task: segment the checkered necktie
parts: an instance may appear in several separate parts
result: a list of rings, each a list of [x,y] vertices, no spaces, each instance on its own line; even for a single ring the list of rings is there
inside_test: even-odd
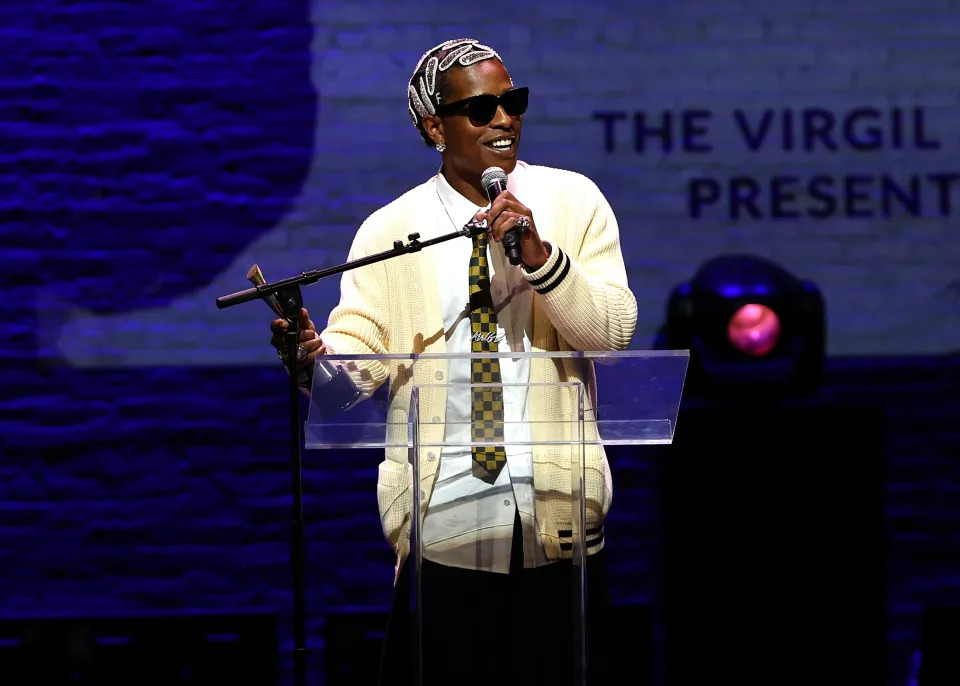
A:
[[[498,352],[497,321],[490,290],[490,279],[487,258],[487,233],[473,236],[473,248],[469,268],[470,305],[472,352]],[[499,362],[497,358],[488,359],[474,358],[471,367],[473,387],[472,408],[472,438],[473,442],[488,441],[502,441],[504,432],[503,421],[504,413]],[[505,449],[500,445],[486,445],[472,447],[473,465],[473,475],[488,483],[494,483],[506,462]],[[489,386],[480,386],[475,384],[496,384]]]

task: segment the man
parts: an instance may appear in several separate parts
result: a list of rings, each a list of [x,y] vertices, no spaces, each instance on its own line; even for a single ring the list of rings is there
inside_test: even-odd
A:
[[[422,139],[441,153],[440,172],[371,215],[358,230],[349,259],[389,250],[395,240],[417,231],[427,238],[455,232],[471,221],[485,222],[489,231],[472,244],[458,238],[414,253],[346,272],[341,281],[341,299],[319,336],[306,310],[301,311],[301,343],[310,366],[318,354],[613,350],[627,348],[634,331],[638,305],[627,284],[615,216],[596,184],[573,172],[526,164],[517,158],[528,91],[516,87],[496,51],[470,38],[437,45],[422,56],[408,85],[408,111]],[[412,490],[406,450],[389,451],[379,470],[378,497],[385,536],[396,552],[396,596],[382,664],[381,684],[406,683],[410,654],[407,584],[412,498],[420,496],[422,507],[425,683],[569,683],[572,668],[570,550],[569,458],[561,446],[541,446],[531,434],[532,448],[493,448],[483,459],[468,448],[421,455],[420,484]],[[492,394],[497,419],[562,421],[577,411],[567,396],[542,384],[581,380],[595,403],[594,375],[574,360],[500,358],[496,378],[507,384],[541,384],[529,392],[506,386]],[[587,543],[591,609],[591,672],[603,666],[602,626],[606,595],[602,524],[611,502],[611,483],[605,455],[598,447],[586,455]],[[390,420],[402,426],[414,385],[466,383],[480,379],[471,362],[417,363],[367,366],[356,379],[367,394],[390,379]],[[447,439],[455,425],[470,425],[471,399],[457,394],[426,393],[420,413],[447,424]],[[490,202],[480,178],[489,167],[500,167],[508,176],[505,189]],[[517,240],[522,264],[510,264],[502,249],[505,238]],[[285,321],[272,322],[272,345],[282,349]]]

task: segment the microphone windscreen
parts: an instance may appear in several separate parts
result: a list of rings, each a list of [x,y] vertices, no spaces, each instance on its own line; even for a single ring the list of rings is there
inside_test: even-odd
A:
[[[501,192],[506,189],[507,183],[507,173],[500,167],[493,166],[488,168],[481,174],[481,184],[491,201]]]

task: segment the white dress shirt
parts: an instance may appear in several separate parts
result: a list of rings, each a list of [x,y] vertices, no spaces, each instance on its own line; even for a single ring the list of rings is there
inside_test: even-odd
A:
[[[523,385],[529,381],[529,360],[514,358],[499,358],[503,391],[507,464],[492,485],[473,476],[470,446],[443,448],[437,478],[424,518],[422,534],[426,559],[454,567],[508,573],[515,511],[519,511],[523,531],[525,567],[538,566],[549,563],[541,544],[534,514],[533,469],[529,440],[527,391]],[[472,351],[469,303],[469,264],[473,242],[465,238],[456,238],[429,248],[435,263],[448,353],[468,353]],[[520,272],[521,267],[509,265],[500,244],[488,243],[491,293],[497,316],[498,351],[530,351],[533,289]],[[424,227],[432,227],[434,234],[424,236],[425,240],[461,229],[483,207],[477,206],[453,189],[441,173],[435,179],[437,202],[424,209]],[[467,388],[461,393],[447,392],[445,443],[470,443],[471,395]],[[450,360],[447,384],[471,383],[470,360]],[[508,179],[508,189],[515,193],[522,173],[520,166]]]

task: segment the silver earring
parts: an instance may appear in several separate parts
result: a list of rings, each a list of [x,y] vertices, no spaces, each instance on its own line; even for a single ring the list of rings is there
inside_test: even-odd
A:
[[[443,153],[446,149],[446,145],[443,141],[439,141],[441,142],[436,143],[435,148],[438,152]]]

